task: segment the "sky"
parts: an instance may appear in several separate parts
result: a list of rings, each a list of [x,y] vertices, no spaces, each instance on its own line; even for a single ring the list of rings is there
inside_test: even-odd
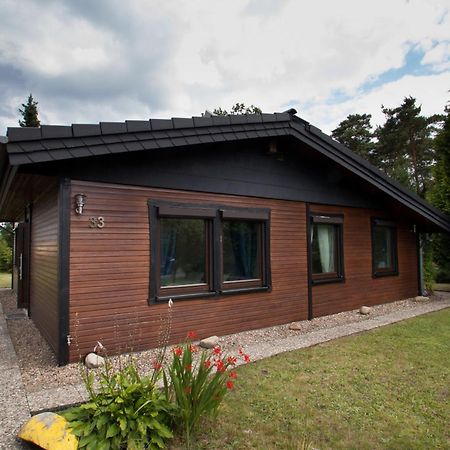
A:
[[[380,105],[391,108],[399,106],[407,95],[416,98],[424,116],[442,112],[450,97],[450,0],[315,0],[207,0],[0,0],[0,134],[5,134],[7,126],[17,126],[20,117],[18,109],[31,92],[37,101],[42,124],[92,123],[138,119],[198,116],[207,109],[211,111],[218,106],[228,110],[237,102],[254,105],[269,113],[295,108],[298,115],[328,133],[350,114],[372,113],[374,126],[384,123]]]

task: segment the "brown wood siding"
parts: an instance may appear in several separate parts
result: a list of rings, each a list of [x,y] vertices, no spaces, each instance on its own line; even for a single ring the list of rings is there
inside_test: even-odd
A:
[[[58,197],[57,189],[53,189],[44,195],[33,204],[32,211],[31,234],[30,292],[30,309],[31,317],[39,330],[57,354],[58,348],[58,241],[59,230]]]
[[[343,214],[344,218],[343,230],[344,238],[344,260],[345,282],[317,285],[312,286],[313,304],[313,316],[316,317],[358,308],[363,305],[374,305],[416,296],[418,291],[416,241],[416,236],[408,223],[397,222],[398,260],[399,275],[373,278],[372,271],[371,217],[385,217],[391,219],[396,219],[392,215],[388,215],[384,212],[366,209],[340,207],[317,205],[310,205],[311,211],[317,212]]]
[[[296,202],[148,188],[142,188],[72,181],[72,193],[83,192],[87,195],[85,211],[80,217],[71,212],[70,257],[70,333],[75,340],[70,349],[70,360],[74,360],[92,349],[98,340],[107,346],[110,353],[132,349],[136,350],[154,347],[159,344],[161,316],[168,311],[167,304],[148,304],[150,259],[148,200],[173,200],[189,203],[203,202],[230,206],[271,208],[271,247],[272,291],[224,296],[220,298],[176,301],[172,309],[173,316],[171,343],[183,340],[188,330],[196,330],[202,338],[214,334],[219,335],[306,319],[308,308],[305,203]],[[104,229],[93,229],[88,226],[89,217],[104,217],[105,225]]]

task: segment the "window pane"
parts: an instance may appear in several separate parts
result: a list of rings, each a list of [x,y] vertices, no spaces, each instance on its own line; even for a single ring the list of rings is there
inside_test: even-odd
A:
[[[206,283],[205,270],[206,262],[205,254],[206,256],[206,224],[204,219],[192,219],[162,218],[160,221],[160,282],[162,287],[167,286],[174,286]]]
[[[239,220],[223,221],[223,281],[235,281],[261,278],[260,267],[260,230],[261,226],[260,222]]]
[[[392,253],[392,229],[388,227],[374,226],[373,233],[374,257],[374,263],[375,269],[393,269]]]
[[[332,224],[314,224],[312,228],[311,247],[312,245],[312,270],[313,274],[337,273],[336,260],[336,236],[337,226]]]

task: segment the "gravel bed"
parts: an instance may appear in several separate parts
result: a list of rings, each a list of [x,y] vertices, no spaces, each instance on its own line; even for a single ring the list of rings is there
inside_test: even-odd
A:
[[[15,294],[10,290],[0,290],[0,297],[5,315],[12,318],[7,320],[9,333],[17,354],[24,384],[27,391],[32,392],[74,384],[82,383],[82,364],[70,364],[63,367],[58,367],[55,355],[38,331],[31,320],[27,318],[17,318],[16,299]],[[220,337],[220,344],[225,353],[236,354],[240,347],[244,348],[264,343],[277,341],[318,330],[365,321],[375,317],[399,311],[417,308],[421,304],[411,299],[406,299],[400,301],[373,306],[369,315],[362,315],[356,310],[348,311],[307,321],[297,322],[300,329],[295,331],[290,330],[288,324],[261,329],[248,331]],[[142,373],[150,373],[157,350],[151,350],[133,354],[133,358],[139,367]],[[435,293],[428,303],[438,302],[449,294]],[[115,366],[122,365],[128,356],[110,358]]]

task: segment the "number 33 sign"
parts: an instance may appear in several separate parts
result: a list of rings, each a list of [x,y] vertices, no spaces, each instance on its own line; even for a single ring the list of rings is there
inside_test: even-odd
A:
[[[91,217],[89,220],[89,227],[92,228],[102,228],[105,226],[105,222],[103,217],[99,216],[101,217]]]

